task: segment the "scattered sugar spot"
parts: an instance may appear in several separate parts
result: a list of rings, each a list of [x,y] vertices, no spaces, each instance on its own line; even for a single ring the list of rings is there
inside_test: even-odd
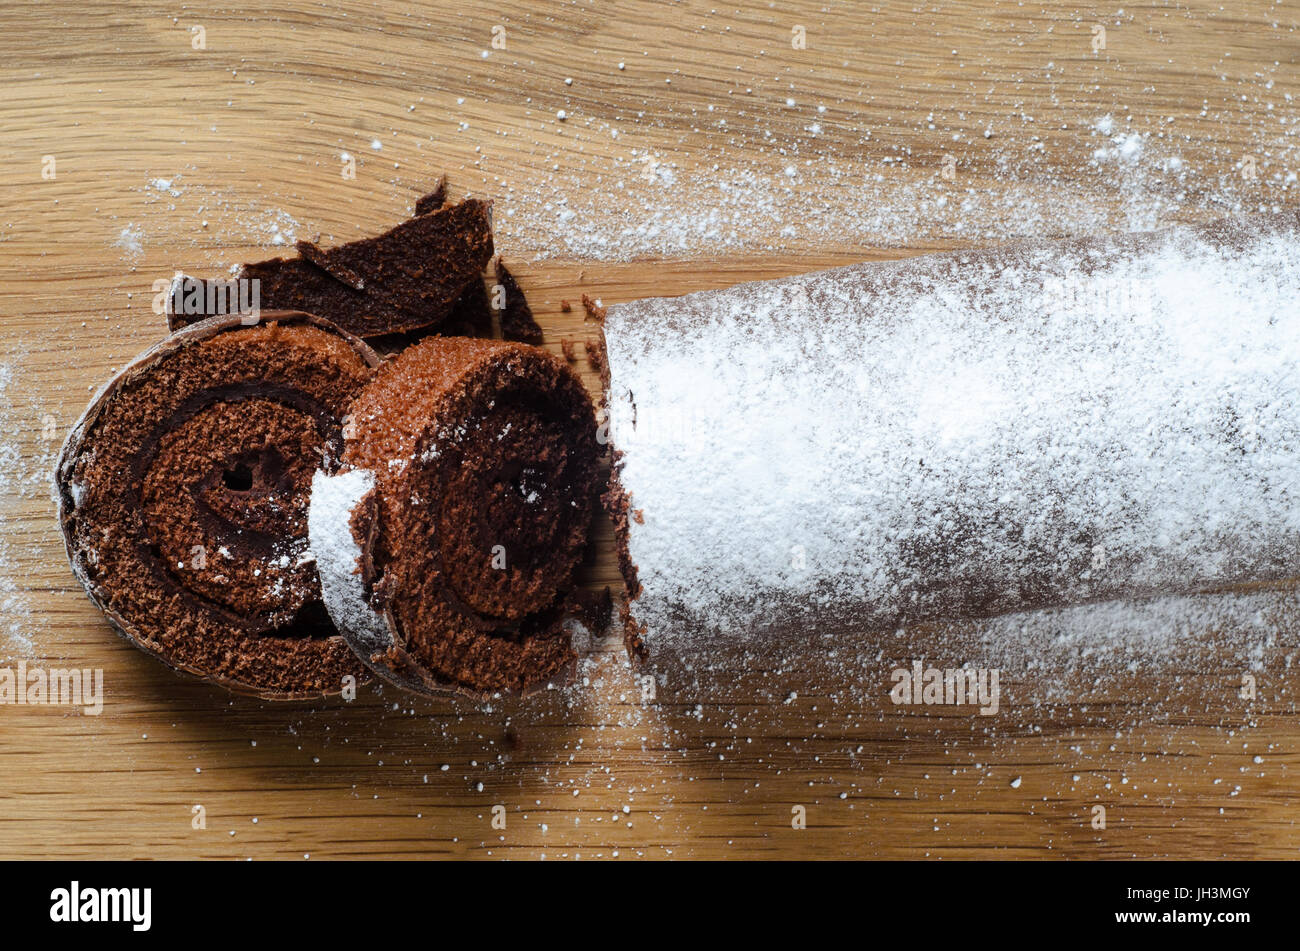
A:
[[[129,224],[120,231],[118,238],[114,242],[114,247],[122,249],[127,257],[138,257],[143,251],[144,232],[140,227],[134,224]]]

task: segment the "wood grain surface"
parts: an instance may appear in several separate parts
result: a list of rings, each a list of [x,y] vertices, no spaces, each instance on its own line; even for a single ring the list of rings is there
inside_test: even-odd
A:
[[[151,285],[179,269],[204,275],[277,252],[276,233],[335,242],[374,232],[399,219],[442,171],[454,193],[496,198],[498,238],[555,348],[593,336],[576,301],[586,292],[606,303],[1012,236],[1075,232],[1084,209],[1090,226],[1196,218],[1287,203],[1298,49],[1294,9],[1264,2],[1055,7],[1008,3],[898,4],[578,2],[150,4],[6,1],[0,8],[0,419],[0,663],[103,668],[106,706],[99,717],[56,706],[0,706],[0,857],[406,858],[923,857],[1293,857],[1300,842],[1295,675],[1285,643],[1262,660],[1255,700],[1240,699],[1242,670],[1206,649],[1102,682],[1083,673],[1047,699],[1041,671],[1009,672],[1001,714],[891,706],[885,662],[846,675],[823,638],[794,675],[768,676],[762,658],[743,658],[726,684],[667,684],[648,702],[616,639],[595,645],[581,689],[482,709],[366,687],[354,702],[280,706],[237,698],[171,673],[115,636],[72,579],[54,521],[48,479],[59,443],[97,385],[164,333]],[[611,236],[668,190],[707,180],[711,168],[742,166],[765,182],[792,171],[777,218],[736,216],[740,236],[674,248],[631,235],[624,252],[581,258],[582,240]],[[1008,213],[972,230],[941,214],[924,227],[850,219],[812,228],[818,210],[880,200],[881,174],[896,196],[937,186]],[[1095,156],[1102,115],[1177,159],[1139,178]],[[960,662],[931,631],[880,653]],[[606,524],[600,557],[584,571],[588,584],[615,582]],[[830,167],[875,169],[878,177],[812,174]],[[806,49],[791,46],[794,27],[805,27]]]

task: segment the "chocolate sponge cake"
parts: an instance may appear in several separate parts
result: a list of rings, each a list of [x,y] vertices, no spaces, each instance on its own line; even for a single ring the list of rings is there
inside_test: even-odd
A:
[[[498,692],[526,693],[562,679],[577,657],[563,619],[573,574],[586,546],[597,486],[598,449],[593,408],[582,384],[559,358],[520,343],[462,338],[428,338],[383,366],[353,405],[346,434],[343,471],[339,475],[317,474],[312,491],[309,534],[320,565],[325,602],[339,628],[376,673],[421,692],[456,691],[479,697]]]
[[[57,469],[59,516],[73,570],[93,600],[127,639],[171,665],[239,691],[277,700],[337,693],[349,675],[361,679],[364,670],[322,609],[316,569],[307,542],[307,505],[313,473],[337,469],[343,447],[341,421],[350,403],[370,378],[379,359],[364,343],[313,316],[267,312],[259,325],[245,326],[238,317],[214,318],[177,332],[129,365],[98,394],[66,442]]]

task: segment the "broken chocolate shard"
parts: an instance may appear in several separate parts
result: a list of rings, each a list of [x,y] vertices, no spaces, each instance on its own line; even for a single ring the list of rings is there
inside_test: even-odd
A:
[[[347,271],[360,276],[366,283],[365,297],[411,317],[403,326],[386,326],[385,332],[435,326],[445,320],[467,284],[478,278],[493,252],[489,203],[472,199],[408,220],[380,237],[352,242],[324,251],[323,269],[331,273]]]
[[[478,281],[493,252],[490,203],[471,199],[407,220],[384,234],[326,249],[307,243],[304,257],[272,259],[242,266],[238,276],[240,281],[255,281],[261,308],[300,310],[325,317],[353,335],[371,337],[420,329],[439,330],[455,310],[466,288]],[[205,318],[207,314],[186,311],[168,313],[169,325],[174,330]]]
[[[493,333],[490,300],[484,283],[481,279],[470,282],[458,299],[445,325],[444,334],[450,336],[491,337]]]
[[[492,314],[488,292],[482,280],[477,280],[470,283],[455,304],[446,321],[435,329],[428,328],[371,336],[366,339],[374,348],[383,354],[392,356],[430,336],[461,337],[488,339],[494,337]]]
[[[495,263],[495,273],[497,281],[504,295],[504,305],[501,309],[501,323],[502,335],[504,339],[534,344],[542,343],[544,336],[542,329],[535,319],[519,284],[505,266],[501,257],[497,256]]]
[[[365,282],[363,278],[345,266],[338,262],[331,261],[326,252],[313,242],[301,240],[294,245],[297,251],[305,259],[355,291],[363,291],[365,287]]]
[[[416,216],[432,213],[442,208],[446,202],[447,190],[447,180],[445,175],[438,179],[432,191],[417,200],[415,206],[414,212]]]
[[[570,593],[566,603],[566,610],[573,619],[583,626],[592,639],[602,639],[608,630],[613,615],[613,604],[610,587],[606,586],[600,591],[582,588],[575,589]]]

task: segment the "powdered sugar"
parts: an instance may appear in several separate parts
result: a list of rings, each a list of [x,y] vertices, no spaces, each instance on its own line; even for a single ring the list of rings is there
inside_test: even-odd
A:
[[[370,606],[361,569],[362,550],[351,530],[351,521],[358,505],[374,489],[374,476],[368,469],[354,469],[334,476],[318,470],[313,477],[308,523],[309,542],[319,572],[323,601],[330,616],[338,626],[352,632],[376,652],[391,646],[391,635],[385,622]]]
[[[8,505],[21,491],[20,484],[24,479],[22,449],[11,437],[15,427],[9,409],[10,388],[13,380],[13,367],[0,363],[0,427],[3,431],[0,441],[0,491],[3,495],[3,501],[0,505],[0,631],[4,636],[3,648],[7,651],[14,648],[26,655],[32,647],[30,605],[25,592],[19,582],[22,572],[18,563],[18,554],[12,549],[11,540],[14,536],[5,526],[14,516]]]
[[[133,223],[123,227],[113,245],[122,250],[123,255],[131,259],[139,258],[143,252],[144,231]]]
[[[1243,228],[1232,235],[1238,250],[1182,229],[1143,243],[935,256],[610,308],[605,330],[609,350],[611,440],[625,455],[620,478],[631,497],[630,552],[645,590],[633,611],[655,639],[715,631],[735,637],[784,619],[878,626],[910,619],[979,613],[1294,575],[1300,534],[1300,262],[1293,224],[1276,230]]]
[[[1290,667],[1300,642],[1295,590],[1244,591],[1225,594],[1176,595],[1115,601],[1042,611],[1015,613],[979,622],[944,627],[938,638],[986,664],[1048,674],[1035,682],[1051,686],[1070,673],[1130,672],[1168,660],[1203,661],[1232,670],[1260,669],[1269,653],[1279,652]]]
[[[948,135],[953,165],[874,141],[870,129],[823,129],[822,112],[792,100],[786,108],[808,113],[808,123],[779,137],[765,129],[742,136],[724,123],[715,131],[728,146],[704,155],[660,152],[646,147],[609,148],[605,142],[636,141],[637,128],[589,118],[573,136],[602,144],[587,154],[571,149],[544,156],[551,173],[542,181],[522,180],[515,170],[485,183],[497,201],[495,227],[502,244],[529,250],[538,258],[580,258],[607,261],[723,253],[809,253],[860,246],[911,245],[938,240],[982,245],[1009,239],[1112,234],[1277,209],[1289,203],[1296,183],[1294,125],[1280,108],[1278,123],[1261,124],[1241,151],[1228,152],[1204,125],[1186,134],[1173,134],[1168,118],[1093,113],[1085,124],[1058,131],[1050,152],[1027,115],[984,129],[982,138],[961,127]]]

